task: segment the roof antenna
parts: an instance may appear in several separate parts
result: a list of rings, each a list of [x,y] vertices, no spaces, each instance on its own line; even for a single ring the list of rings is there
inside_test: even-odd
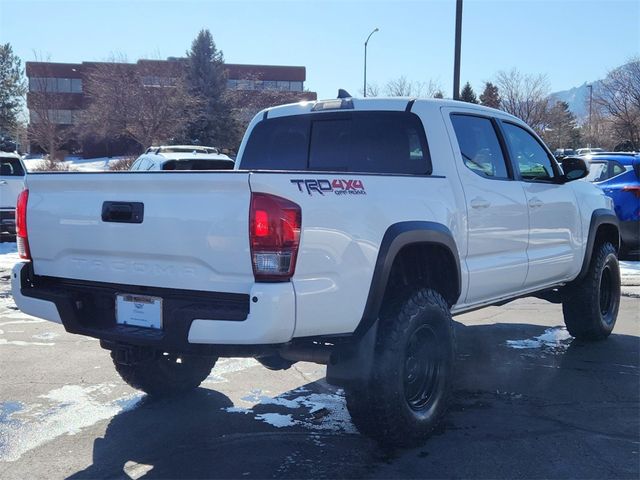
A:
[[[352,95],[348,93],[345,89],[339,89],[338,92],[338,99],[351,98],[352,98]]]

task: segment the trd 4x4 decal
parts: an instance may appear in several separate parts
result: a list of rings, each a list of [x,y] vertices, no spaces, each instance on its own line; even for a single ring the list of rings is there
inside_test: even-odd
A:
[[[310,196],[314,193],[318,193],[323,196],[326,193],[332,192],[337,195],[367,195],[362,181],[358,179],[335,179],[331,180],[327,179],[290,179],[291,183],[296,184],[300,192],[306,191]]]

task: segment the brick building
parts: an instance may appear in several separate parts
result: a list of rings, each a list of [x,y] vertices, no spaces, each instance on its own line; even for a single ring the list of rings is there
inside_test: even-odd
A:
[[[78,113],[86,107],[88,100],[84,93],[83,84],[87,73],[101,62],[63,63],[41,62],[26,62],[26,74],[28,78],[29,90],[27,95],[30,123],[36,123],[40,120],[38,113],[34,108],[35,95],[44,95],[54,101],[50,102],[51,108],[47,110],[48,121],[63,126],[72,126],[78,122]],[[225,64],[227,76],[227,88],[234,90],[251,91],[251,95],[259,95],[264,92],[278,92],[289,102],[318,99],[316,93],[303,90],[306,79],[306,69],[302,66],[250,65],[238,64]],[[69,151],[78,150],[85,156],[118,155],[135,151],[137,147],[132,143],[121,140],[93,142],[81,144],[73,137],[64,148]],[[160,73],[143,77],[143,85],[154,86],[162,85],[166,78],[170,78],[173,71],[184,69],[185,58],[169,58],[165,60],[139,60],[134,64],[117,64],[134,68],[154,65],[152,71]],[[39,150],[38,145],[32,145],[32,150]]]

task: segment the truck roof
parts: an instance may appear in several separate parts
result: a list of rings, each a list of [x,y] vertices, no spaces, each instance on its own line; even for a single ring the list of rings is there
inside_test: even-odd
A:
[[[494,115],[498,114],[504,117],[510,117],[517,121],[516,117],[504,111],[481,105],[456,100],[408,97],[386,97],[364,98],[350,97],[348,98],[329,99],[314,101],[306,101],[267,108],[258,113],[257,117],[269,118],[324,111],[357,110],[379,110],[402,111],[406,110],[409,103],[428,105],[439,107],[463,107],[467,109],[475,110],[479,113],[485,112]]]

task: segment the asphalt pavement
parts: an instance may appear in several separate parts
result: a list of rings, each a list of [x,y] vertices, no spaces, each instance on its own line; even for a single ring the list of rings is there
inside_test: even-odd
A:
[[[221,359],[201,388],[182,397],[155,401],[125,385],[114,371],[108,353],[94,340],[66,333],[61,326],[29,317],[15,310],[10,299],[6,266],[0,262],[0,409],[0,479],[67,478],[579,478],[640,478],[640,299],[624,295],[615,332],[607,341],[587,345],[573,340],[563,327],[561,307],[535,299],[526,299],[456,317],[458,360],[452,407],[442,428],[419,448],[387,452],[356,431],[349,419],[342,392],[324,383],[324,366],[301,362],[288,371],[270,372],[251,359]]]

